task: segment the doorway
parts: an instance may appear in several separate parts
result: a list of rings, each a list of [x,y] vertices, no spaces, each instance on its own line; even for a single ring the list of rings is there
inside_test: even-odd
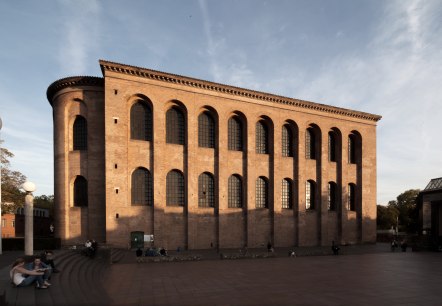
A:
[[[139,248],[143,249],[144,247],[144,232],[140,231],[133,231],[130,236],[131,246],[132,249],[136,249]]]

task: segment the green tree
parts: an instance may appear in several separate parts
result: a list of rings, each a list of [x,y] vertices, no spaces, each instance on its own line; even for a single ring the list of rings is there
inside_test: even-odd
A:
[[[50,211],[50,215],[53,216],[54,202],[54,196],[52,195],[46,196],[48,195],[43,195],[39,196],[35,196],[34,199],[34,206],[37,207],[47,209]]]
[[[399,216],[399,212],[397,208],[392,206],[389,206],[377,205],[377,229],[381,229],[385,230],[387,229],[391,229],[392,226],[396,228],[397,217]]]
[[[416,200],[418,195],[420,191],[419,189],[410,189],[400,194],[397,199],[389,202],[387,207],[393,207],[397,209],[399,213],[399,227],[403,230],[412,233],[416,232],[418,229],[418,209],[416,204]]]
[[[14,157],[14,154],[7,149],[1,146],[0,154],[1,166],[1,197],[2,213],[14,213],[18,207],[22,206],[24,202],[25,192],[20,190],[21,185],[26,181],[26,176],[21,173],[22,172],[11,170],[10,167],[10,163],[9,159]],[[6,206],[5,203],[11,204]],[[2,140],[0,144],[3,142]]]

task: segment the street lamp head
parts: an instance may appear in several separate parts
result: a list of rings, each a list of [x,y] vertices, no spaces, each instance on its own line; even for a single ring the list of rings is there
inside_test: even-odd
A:
[[[27,181],[26,182],[22,184],[21,188],[27,192],[30,193],[34,192],[36,189],[36,187],[34,183]]]

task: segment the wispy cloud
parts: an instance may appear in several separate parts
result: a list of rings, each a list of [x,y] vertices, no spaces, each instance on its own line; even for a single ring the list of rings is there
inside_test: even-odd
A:
[[[383,115],[383,119],[378,124],[378,202],[386,203],[408,188],[423,188],[430,178],[440,176],[442,161],[440,154],[442,147],[440,119],[442,115],[440,104],[442,100],[442,90],[439,77],[442,73],[441,39],[434,35],[440,35],[440,31],[433,32],[435,19],[433,15],[439,1],[396,1],[388,5],[365,55],[356,54],[352,56],[338,57],[323,67],[319,75],[298,94],[314,101],[321,101]],[[330,102],[330,97],[336,100]]]
[[[99,0],[80,0],[76,1],[70,0],[60,0],[59,3],[62,7],[62,39],[60,42],[60,48],[58,54],[58,58],[62,71],[66,75],[84,75],[89,69],[87,62],[88,54],[92,53],[99,48],[100,40],[100,16],[101,6]]]
[[[211,32],[211,23],[206,1],[204,0],[198,0],[198,1],[203,19],[203,25],[204,31],[207,41],[208,46],[207,51],[207,52],[210,56],[214,56],[216,51],[215,48]]]
[[[1,132],[1,138],[4,142],[3,145],[15,155],[10,159],[11,169],[17,170],[21,172],[31,181],[37,183],[38,187],[36,194],[53,194],[53,170],[52,120],[41,120],[47,115],[49,106],[45,107],[38,104],[25,104],[24,100],[29,97],[14,94],[0,85],[0,101],[9,101],[6,103],[2,104],[1,111],[3,126]]]
[[[255,75],[251,69],[247,67],[247,55],[243,52],[239,50],[235,50],[234,46],[227,47],[225,38],[221,37],[215,37],[212,33],[212,26],[209,12],[206,0],[198,0],[202,16],[204,31],[207,43],[207,47],[206,51],[210,64],[210,70],[214,81],[227,84],[233,84],[240,87],[247,87],[253,89],[258,89],[261,85],[261,83],[255,79]],[[236,59],[231,61],[226,61],[226,58],[232,58],[232,57]],[[229,52],[230,56],[225,55]]]

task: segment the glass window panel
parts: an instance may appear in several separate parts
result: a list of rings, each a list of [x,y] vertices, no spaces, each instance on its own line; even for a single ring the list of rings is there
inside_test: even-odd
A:
[[[132,174],[132,188],[131,192],[132,198],[132,205],[147,205],[151,206],[153,204],[152,195],[152,184],[150,172],[146,169],[142,168],[137,168]]]
[[[152,113],[149,107],[144,103],[140,101],[134,104],[131,108],[131,139],[151,141],[152,139]]]
[[[315,187],[314,182],[310,181],[307,181],[306,184],[306,210],[311,210],[315,209]]]
[[[236,117],[233,117],[229,119],[228,124],[228,149],[231,150],[238,151],[242,151],[243,146],[242,135],[242,128],[240,120]]]
[[[348,153],[349,163],[354,164],[356,163],[356,158],[355,145],[356,147],[355,137],[354,135],[350,135],[348,139]]]
[[[292,206],[292,194],[291,181],[287,179],[283,179],[282,182],[282,200],[281,198],[282,204],[282,208],[286,209],[290,209]]]
[[[292,157],[294,149],[293,146],[294,141],[293,140],[293,136],[289,125],[287,124],[282,127],[282,156],[288,157]]]
[[[76,118],[73,127],[73,150],[87,150],[87,122],[85,118],[81,116],[76,116]]]
[[[74,206],[79,207],[87,207],[88,205],[88,193],[87,180],[82,176],[77,176],[74,182]]]
[[[242,206],[242,182],[240,177],[236,175],[233,175],[229,177],[228,184],[228,207],[231,208],[241,208]]]
[[[182,173],[176,170],[173,170],[168,173],[166,180],[166,206],[185,206],[185,194],[184,177]]]
[[[315,136],[314,132],[312,128],[308,128],[306,131],[306,143],[305,147],[306,157],[308,159],[315,159],[316,154],[315,149]]]
[[[353,211],[355,211],[356,207],[356,196],[355,192],[356,186],[353,184],[349,184],[348,187],[348,210]]]
[[[328,137],[328,144],[329,149],[328,151],[329,161],[334,162],[336,162],[336,138],[334,133],[333,132],[329,132]]]
[[[256,208],[268,208],[268,185],[266,179],[259,177],[256,182]]]
[[[198,143],[200,147],[213,148],[215,147],[215,125],[214,121],[212,117],[208,112],[203,112],[198,118]]]
[[[269,148],[268,141],[268,130],[264,123],[265,122],[260,121],[256,123],[256,153],[261,154],[267,154],[269,153],[268,146]]]
[[[215,205],[214,188],[214,179],[212,175],[207,173],[202,173],[199,177],[198,184],[199,188],[198,189],[198,201],[199,207],[214,207]]]
[[[185,122],[184,115],[181,110],[177,107],[173,107],[167,111],[166,116],[166,143],[178,144],[185,145]]]
[[[328,185],[328,210],[334,211],[335,209],[336,211],[336,200],[337,192],[336,194],[337,188],[337,187],[335,183],[334,182],[330,182]]]

